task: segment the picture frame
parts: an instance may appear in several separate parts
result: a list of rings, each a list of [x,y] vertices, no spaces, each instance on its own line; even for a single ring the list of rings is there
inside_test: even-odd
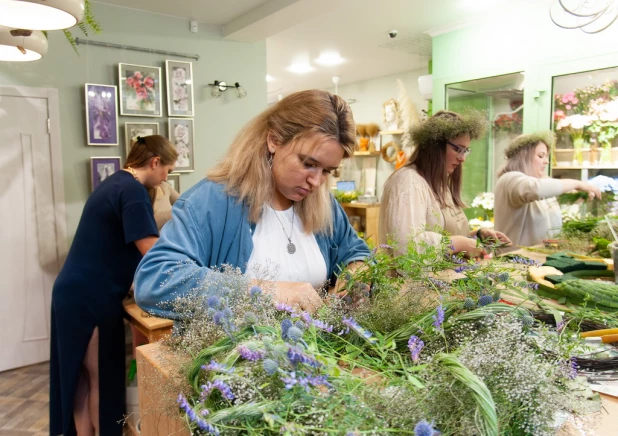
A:
[[[159,135],[159,123],[141,123],[125,122],[125,157],[128,157],[129,153],[130,153],[132,141],[136,140],[138,136],[142,136]]]
[[[398,131],[401,127],[400,109],[397,100],[392,98],[383,103],[383,113],[384,131]]]
[[[168,135],[170,141],[176,148],[179,155],[175,167],[174,171],[179,173],[186,172],[190,172],[194,171],[194,120],[187,118],[169,118]]]
[[[93,191],[107,178],[121,169],[121,156],[116,156],[112,157],[90,157],[90,167],[91,191]]]
[[[170,60],[166,60],[166,81],[168,112],[168,116],[173,117],[194,117],[193,77],[192,68],[192,62]]]
[[[161,68],[157,67],[137,65],[133,64],[119,63],[118,69],[119,73],[119,86],[120,114],[124,116],[162,117],[161,98],[162,85],[161,80]]]
[[[117,106],[117,86],[113,85],[107,85],[86,83],[84,87],[85,93],[85,104],[87,144],[95,146],[115,146],[119,145],[118,113]]]
[[[172,173],[168,175],[167,181],[170,185],[176,192],[180,193],[180,174]]]

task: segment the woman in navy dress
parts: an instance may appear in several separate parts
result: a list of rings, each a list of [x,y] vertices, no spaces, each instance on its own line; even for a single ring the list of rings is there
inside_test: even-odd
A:
[[[67,259],[53,286],[51,323],[52,328],[50,372],[50,435],[99,435],[105,436],[121,435],[125,410],[125,348],[122,302],[131,286],[136,268],[142,257],[158,239],[158,232],[148,191],[159,186],[173,169],[178,155],[173,145],[165,137],[154,135],[138,139],[132,148],[123,169],[106,178],[87,200]]]

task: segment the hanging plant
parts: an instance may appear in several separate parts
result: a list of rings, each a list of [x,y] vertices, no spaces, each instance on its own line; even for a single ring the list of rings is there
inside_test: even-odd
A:
[[[77,25],[82,32],[85,36],[89,36],[89,32],[91,31],[95,34],[100,34],[102,30],[99,22],[95,18],[92,11],[91,4],[90,0],[85,0],[84,7],[84,14],[82,19]],[[76,54],[80,55],[79,54],[77,46],[76,40],[71,31],[67,29],[64,29],[63,32],[67,40],[68,40]],[[47,37],[47,31],[44,31],[45,36]]]

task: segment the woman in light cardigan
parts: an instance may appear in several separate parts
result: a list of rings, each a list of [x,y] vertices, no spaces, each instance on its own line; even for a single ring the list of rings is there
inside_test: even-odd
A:
[[[402,254],[408,252],[408,245],[411,240],[417,244],[417,249],[422,247],[421,243],[434,247],[442,242],[442,233],[436,227],[444,230],[449,234],[454,253],[464,252],[471,257],[476,257],[483,253],[474,237],[497,240],[506,243],[510,242],[504,234],[488,229],[482,229],[477,232],[470,232],[467,218],[462,211],[464,204],[461,198],[462,176],[462,165],[470,151],[470,141],[483,136],[487,123],[484,115],[477,111],[469,111],[464,115],[448,111],[439,111],[426,121],[412,129],[410,134],[415,150],[408,164],[391,175],[385,184],[382,199],[379,223],[379,244],[386,244],[392,241],[397,245],[393,254]]]
[[[507,161],[498,174],[498,181],[495,187],[495,229],[505,233],[512,240],[514,244],[528,246],[541,243],[543,239],[550,238],[559,232],[562,224],[561,212],[555,196],[571,191],[580,191],[588,193],[588,199],[601,198],[601,192],[592,184],[573,179],[555,179],[546,177],[546,167],[549,162],[549,154],[554,142],[553,132],[540,132],[517,137],[505,150]]]

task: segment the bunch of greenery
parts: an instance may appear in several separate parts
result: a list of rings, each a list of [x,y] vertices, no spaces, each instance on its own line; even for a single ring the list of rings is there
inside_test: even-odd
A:
[[[353,274],[344,273],[348,293],[342,298],[330,298],[314,316],[283,304],[273,305],[265,289],[254,287],[235,269],[216,272],[193,297],[176,305],[179,315],[178,336],[169,343],[178,351],[191,350],[191,363],[184,370],[189,383],[177,399],[187,424],[195,434],[250,435],[386,434],[445,435],[551,435],[556,414],[580,409],[588,400],[578,397],[569,384],[574,374],[571,357],[573,350],[556,330],[537,325],[526,309],[501,302],[501,295],[510,292],[525,296],[521,288],[531,286],[519,277],[530,262],[518,257],[510,267],[498,260],[480,265],[450,254],[448,238],[436,247],[411,242],[403,256],[388,256],[394,247],[384,246],[374,251],[366,266]],[[455,270],[456,280],[445,279]]]

